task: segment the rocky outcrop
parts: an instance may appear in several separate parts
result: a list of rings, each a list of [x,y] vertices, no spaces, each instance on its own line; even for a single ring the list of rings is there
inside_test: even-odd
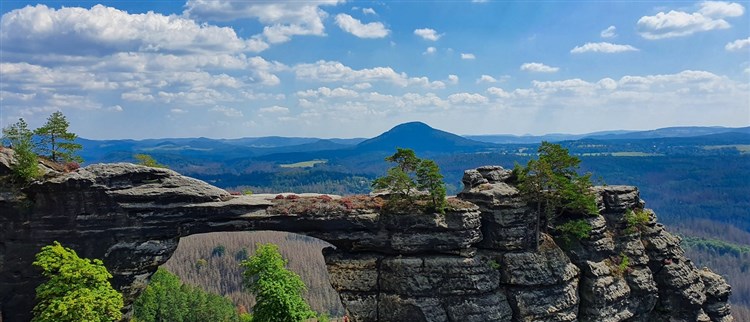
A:
[[[331,282],[353,321],[707,321],[730,321],[728,300],[731,290],[721,277],[706,270],[697,270],[679,248],[679,240],[665,231],[650,211],[649,221],[633,229],[623,218],[628,211],[644,209],[636,188],[622,186],[598,188],[602,215],[587,219],[594,228],[590,238],[561,247],[552,236],[537,233],[538,215],[524,203],[512,182],[510,172],[499,167],[484,167],[466,172],[461,199],[472,202],[456,202],[446,214],[402,214],[380,213],[376,207],[353,205],[333,198],[310,195],[284,205],[273,195],[235,196],[201,181],[179,175],[173,171],[126,164],[92,165],[69,173],[50,172],[46,178],[19,190],[3,184],[0,200],[0,321],[27,321],[34,302],[34,289],[41,281],[39,273],[30,266],[34,255],[41,247],[56,240],[76,250],[82,257],[101,258],[113,275],[113,285],[123,293],[129,305],[156,269],[172,255],[181,236],[218,231],[277,230],[304,234],[325,240],[336,247],[323,250]],[[0,176],[13,161],[0,155]]]

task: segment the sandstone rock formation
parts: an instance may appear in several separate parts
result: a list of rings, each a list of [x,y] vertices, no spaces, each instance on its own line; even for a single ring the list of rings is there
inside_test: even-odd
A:
[[[114,276],[113,282],[130,304],[146,284],[151,274],[172,255],[181,236],[218,231],[278,230],[309,235],[329,242],[336,247],[323,250],[331,281],[353,321],[731,321],[728,299],[731,289],[721,277],[709,271],[696,269],[679,247],[679,239],[665,231],[652,213],[649,222],[636,230],[626,228],[623,217],[628,210],[644,208],[635,187],[618,186],[598,188],[602,215],[588,219],[595,229],[590,238],[561,248],[552,236],[536,233],[537,215],[520,198],[517,190],[510,182],[510,172],[497,166],[465,171],[464,190],[458,197],[471,202],[442,214],[382,214],[372,209],[339,210],[332,208],[296,213],[273,212],[274,195],[235,196],[201,181],[179,175],[173,171],[126,164],[92,165],[69,173],[54,173],[20,190],[3,183],[0,194],[0,322],[28,321],[34,301],[34,287],[41,282],[39,273],[30,266],[34,255],[44,245],[56,240],[76,250],[82,257],[101,258]],[[0,152],[0,175],[5,175],[13,159]],[[622,269],[617,260],[627,256],[630,264]]]

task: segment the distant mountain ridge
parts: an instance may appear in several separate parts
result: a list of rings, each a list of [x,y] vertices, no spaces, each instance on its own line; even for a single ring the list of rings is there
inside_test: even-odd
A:
[[[190,138],[176,138],[133,140],[91,140],[79,138],[77,142],[83,145],[81,156],[89,163],[108,162],[133,161],[133,154],[144,153],[170,160],[196,160],[216,161],[255,158],[261,160],[288,159],[293,160],[338,158],[377,154],[394,151],[398,147],[412,149],[419,153],[433,154],[488,151],[497,148],[499,144],[537,144],[542,141],[562,142],[585,139],[590,140],[628,140],[674,138],[685,138],[725,134],[731,136],[736,135],[740,137],[750,134],[750,127],[731,128],[723,127],[674,127],[645,131],[630,131],[618,130],[575,135],[569,134],[549,134],[540,136],[482,135],[461,136],[434,128],[422,122],[410,122],[398,125],[376,137],[368,139],[359,138],[345,139],[324,139],[305,137],[284,137],[276,136],[232,139]]]
[[[692,126],[690,127],[671,127],[642,131],[619,130],[595,132],[582,134],[563,134],[557,133],[534,136],[535,135],[520,135],[522,136],[508,134],[486,135],[466,135],[465,137],[473,140],[492,143],[503,144],[526,144],[539,143],[543,141],[557,142],[584,139],[613,140],[636,139],[662,138],[679,137],[692,137],[732,132],[750,133],[750,126],[733,128],[731,127],[708,127]]]

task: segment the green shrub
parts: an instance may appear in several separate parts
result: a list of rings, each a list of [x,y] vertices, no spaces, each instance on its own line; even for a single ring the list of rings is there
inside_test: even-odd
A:
[[[566,241],[579,240],[589,238],[591,233],[592,227],[589,223],[582,219],[577,220],[572,220],[558,226],[557,228],[561,233],[563,237]]]
[[[624,217],[626,224],[625,233],[634,233],[641,230],[645,225],[649,223],[651,219],[649,213],[641,209],[629,210],[625,213]]]

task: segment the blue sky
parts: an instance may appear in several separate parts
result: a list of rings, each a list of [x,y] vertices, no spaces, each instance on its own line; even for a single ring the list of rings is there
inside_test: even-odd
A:
[[[268,136],[369,137],[402,122],[418,120],[458,134],[511,134],[575,133],[619,129],[644,129],[688,125],[750,126],[750,2],[693,1],[524,1],[369,2],[330,0],[306,1],[58,1],[38,2],[0,1],[0,125],[4,126],[23,117],[35,128],[55,110],[62,110],[71,123],[71,130],[86,138],[224,137]]]

